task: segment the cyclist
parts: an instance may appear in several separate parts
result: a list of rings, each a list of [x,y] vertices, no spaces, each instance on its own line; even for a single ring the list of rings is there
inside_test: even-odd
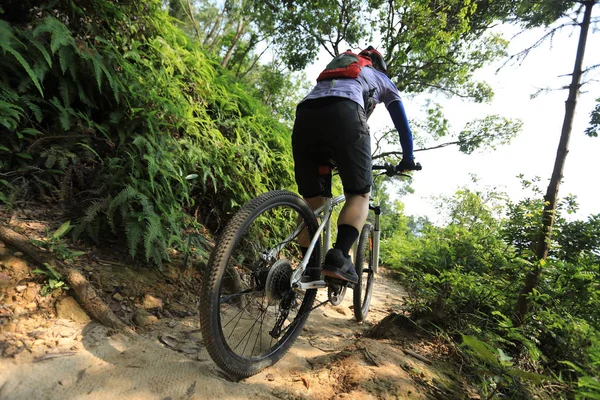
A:
[[[341,178],[346,200],[337,222],[338,232],[335,246],[326,254],[323,269],[324,275],[355,283],[359,280],[349,254],[350,250],[367,218],[372,178],[371,142],[367,120],[376,104],[384,103],[399,134],[403,157],[397,168],[402,171],[415,169],[412,134],[398,90],[387,75],[387,66],[381,54],[370,45],[357,55],[348,51],[333,59],[317,79],[318,83],[297,107],[292,137],[293,153],[295,165],[295,177],[299,192],[314,210],[324,204],[327,189],[331,181],[331,171],[323,168],[323,153],[316,155],[315,149],[325,150],[327,159],[335,162]],[[305,254],[309,243],[307,235],[300,235],[299,244]]]

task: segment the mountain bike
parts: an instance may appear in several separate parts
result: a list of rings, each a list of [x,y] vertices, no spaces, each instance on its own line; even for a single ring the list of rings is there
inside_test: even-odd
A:
[[[363,321],[368,314],[375,275],[378,271],[380,236],[380,206],[370,203],[369,207],[373,214],[372,221],[364,225],[353,250],[353,260],[359,279],[355,285],[329,277],[323,278],[321,272],[322,255],[331,247],[332,224],[331,219],[334,210],[346,201],[344,195],[326,197],[325,205],[313,211],[299,195],[285,190],[276,190],[259,195],[241,208],[227,224],[211,253],[201,284],[200,317],[202,337],[209,354],[215,363],[233,378],[242,379],[251,376],[276,363],[287,352],[299,335],[311,311],[329,302],[335,306],[341,303],[349,286],[353,289],[354,316],[357,321]],[[392,165],[373,166],[373,170],[389,176],[404,175]],[[309,248],[303,255],[297,241],[301,234],[311,237]],[[313,306],[318,289],[327,289],[327,300]]]

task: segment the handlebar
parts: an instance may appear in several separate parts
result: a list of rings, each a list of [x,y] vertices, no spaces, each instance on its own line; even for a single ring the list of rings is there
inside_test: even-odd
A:
[[[412,171],[410,170],[419,171],[423,169],[420,163],[416,163],[414,167],[408,170],[404,169],[399,171],[398,165],[387,164],[382,165],[373,165],[372,168],[373,171],[378,170],[383,170],[385,175],[390,176],[405,176],[410,177],[403,172]]]

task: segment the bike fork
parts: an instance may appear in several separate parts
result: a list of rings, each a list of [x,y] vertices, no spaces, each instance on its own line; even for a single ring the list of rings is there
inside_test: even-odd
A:
[[[370,204],[369,208],[374,211],[375,217],[373,233],[373,241],[372,245],[373,247],[371,252],[372,258],[372,268],[374,273],[378,272],[379,259],[380,241],[380,220],[381,210],[380,206],[371,206]]]

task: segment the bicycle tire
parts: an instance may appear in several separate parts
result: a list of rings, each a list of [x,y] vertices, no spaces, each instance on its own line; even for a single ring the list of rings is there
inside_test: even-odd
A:
[[[362,228],[357,247],[357,255],[355,264],[355,268],[358,276],[358,282],[355,286],[353,292],[353,307],[355,318],[358,322],[364,321],[369,311],[372,294],[374,280],[373,259],[373,255],[372,250],[373,242],[372,238],[373,234],[373,228],[371,224],[365,224]]]
[[[274,238],[277,228],[273,226],[280,222],[273,215],[279,216],[284,220],[296,218],[290,225],[298,226],[299,220],[303,220],[312,238],[319,226],[313,212],[304,200],[292,192],[280,190],[266,193],[255,198],[240,209],[229,222],[220,236],[211,254],[201,287],[200,318],[202,337],[209,354],[217,366],[234,378],[241,379],[248,377],[275,363],[287,352],[299,335],[311,310],[316,294],[316,289],[305,290],[301,301],[297,301],[287,285],[286,296],[293,296],[296,304],[300,303],[300,307],[283,306],[283,301],[274,297],[267,299],[265,294],[270,292],[263,287],[262,295],[260,288],[262,278],[268,275],[269,268],[284,265],[269,281],[278,281],[273,286],[276,290],[285,284],[293,267],[297,267],[301,259],[296,240],[283,241],[285,247],[277,253],[278,259],[270,264],[259,259],[249,268],[245,258],[252,258],[254,248],[262,246],[262,241],[267,242],[266,249],[280,238]],[[289,322],[281,337],[268,339],[265,330],[282,319],[280,327]],[[306,273],[312,281],[320,277],[319,265],[309,265]],[[318,241],[313,254],[315,260],[320,260],[320,241]],[[280,316],[286,311],[296,311],[295,319]],[[256,335],[250,353],[245,354],[252,335]],[[252,317],[246,318],[253,312],[259,314],[249,328]],[[232,285],[239,292],[227,295]],[[264,343],[268,347],[263,353],[263,341],[271,340],[270,344]],[[234,326],[230,325],[239,313],[239,319]],[[292,261],[288,260],[294,252],[298,257]],[[280,224],[284,233],[287,227],[284,222]],[[244,334],[235,346],[232,342]],[[232,332],[223,332],[231,326]],[[244,341],[243,349],[239,352],[239,347]],[[251,240],[244,239],[246,232]],[[245,272],[251,277],[242,276]],[[233,279],[234,284],[226,282]],[[265,288],[268,281],[264,278]],[[249,288],[243,290],[244,284]],[[231,320],[225,323],[232,314]],[[257,333],[253,332],[257,325]],[[255,222],[259,228],[254,228]],[[239,326],[238,333],[234,331]]]

